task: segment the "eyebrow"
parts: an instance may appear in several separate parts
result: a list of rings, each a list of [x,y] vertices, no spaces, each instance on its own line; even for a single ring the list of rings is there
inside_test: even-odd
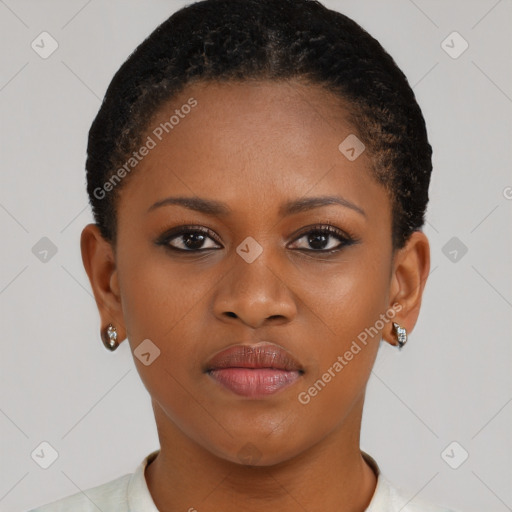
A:
[[[161,207],[171,205],[176,205],[205,214],[215,216],[223,216],[228,215],[233,212],[226,204],[215,200],[193,197],[169,197],[156,202],[148,209],[147,213]],[[279,209],[279,213],[282,217],[291,215],[312,209],[330,205],[337,204],[351,209],[366,217],[366,212],[360,207],[345,198],[338,196],[322,196],[318,197],[306,197],[284,203]]]

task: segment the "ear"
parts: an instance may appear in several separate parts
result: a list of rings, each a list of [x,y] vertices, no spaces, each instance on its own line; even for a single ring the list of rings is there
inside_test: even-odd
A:
[[[100,315],[102,332],[111,323],[117,328],[119,343],[126,338],[118,280],[114,251],[111,243],[104,239],[96,224],[88,224],[81,233],[81,247],[82,261],[90,281],[93,292]]]
[[[395,307],[396,315],[393,320],[410,333],[416,324],[419,314],[423,292],[430,269],[430,248],[428,239],[422,231],[415,231],[411,235],[405,246],[397,251],[393,259],[393,267],[391,280],[389,309],[397,302],[402,308]],[[388,322],[382,337],[392,345],[398,345],[396,334],[393,328],[392,322]]]

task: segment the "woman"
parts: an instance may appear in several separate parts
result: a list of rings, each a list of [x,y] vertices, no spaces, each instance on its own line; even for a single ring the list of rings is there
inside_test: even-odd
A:
[[[430,264],[428,240],[421,230],[428,199],[432,152],[421,111],[404,75],[380,44],[351,19],[308,0],[207,0],[182,8],[156,29],[127,60],[113,78],[89,135],[87,166],[88,191],[96,223],[85,226],[81,240],[82,257],[101,315],[103,343],[112,351],[127,339],[141,378],[151,396],[161,448],[146,456],[134,473],[34,510],[171,511],[296,510],[421,512],[448,510],[415,499],[411,500],[383,476],[375,460],[359,448],[362,412],[367,382],[382,339],[401,349],[417,320]]]

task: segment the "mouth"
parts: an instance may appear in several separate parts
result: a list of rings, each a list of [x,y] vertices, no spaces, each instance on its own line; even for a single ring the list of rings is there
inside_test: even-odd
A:
[[[208,362],[204,371],[214,380],[228,390],[238,395],[253,398],[260,398],[277,393],[289,387],[299,379],[304,373],[303,368],[290,353],[275,344],[267,342],[261,342],[253,345],[238,345],[232,346],[214,355]]]

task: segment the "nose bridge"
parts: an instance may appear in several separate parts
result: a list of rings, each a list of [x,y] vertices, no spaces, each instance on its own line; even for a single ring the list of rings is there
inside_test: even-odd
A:
[[[251,237],[249,237],[236,248],[236,255],[233,255],[233,264],[232,271],[234,275],[234,284],[239,285],[240,291],[249,291],[249,288],[254,293],[262,293],[270,297],[279,292],[279,281],[276,276],[276,257],[273,253],[268,240],[266,244],[261,244]]]
[[[232,256],[231,268],[226,278],[220,281],[220,289],[216,295],[214,308],[217,315],[233,317],[235,315],[242,320],[255,326],[271,317],[291,318],[295,313],[295,307],[292,294],[287,288],[285,277],[280,275],[282,266],[278,264],[278,257],[271,245],[270,238],[258,242],[255,238],[247,237],[238,246]]]

